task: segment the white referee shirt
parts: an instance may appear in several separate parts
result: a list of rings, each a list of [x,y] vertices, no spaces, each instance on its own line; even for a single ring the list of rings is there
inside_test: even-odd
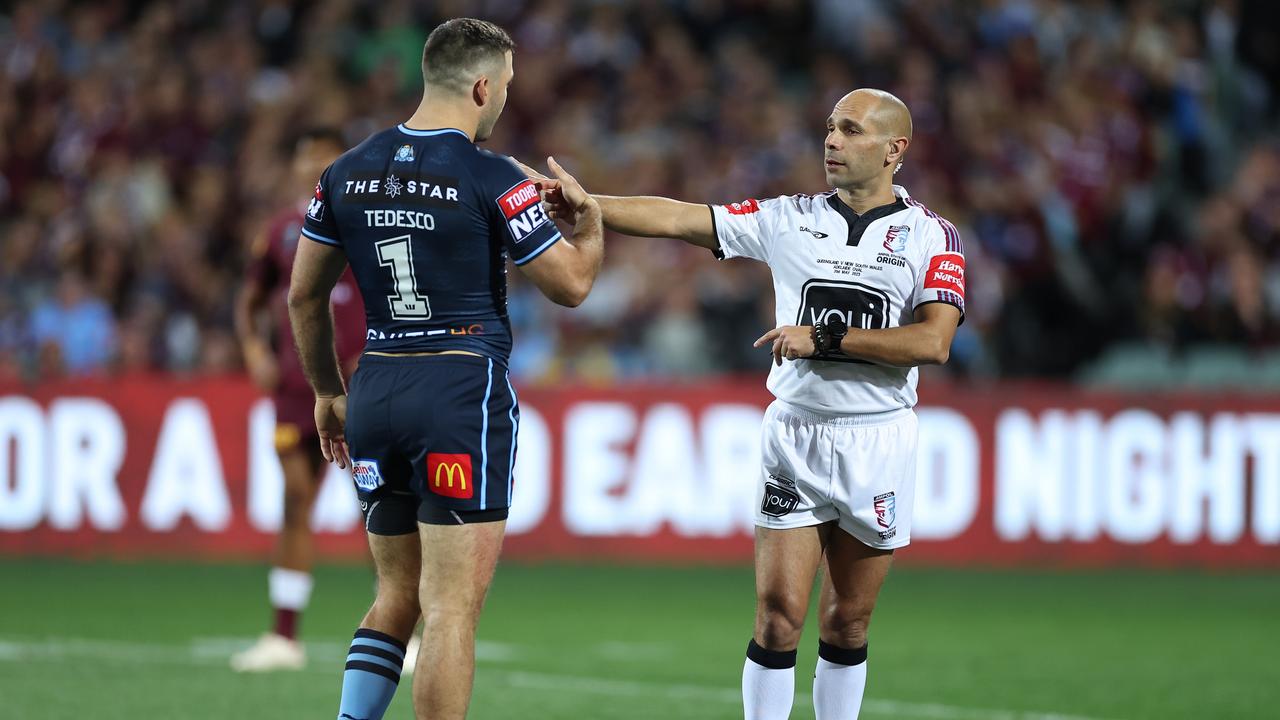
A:
[[[913,323],[915,309],[929,302],[946,302],[964,312],[965,263],[960,236],[953,225],[911,198],[903,187],[895,185],[896,202],[858,215],[831,192],[812,196],[798,195],[711,206],[720,258],[747,257],[767,263],[771,269],[776,297],[776,325],[814,325],[836,315],[855,328],[880,329]],[[825,415],[869,414],[915,406],[918,368],[890,367],[834,354],[773,365],[766,385],[778,400]]]

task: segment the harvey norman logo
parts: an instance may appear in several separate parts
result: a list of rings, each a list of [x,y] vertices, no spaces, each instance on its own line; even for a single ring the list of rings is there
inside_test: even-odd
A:
[[[948,290],[963,296],[965,288],[965,260],[963,256],[957,253],[947,253],[933,257],[925,278],[924,289]]]
[[[471,456],[466,453],[457,454],[447,453],[427,453],[427,486],[430,491],[441,496],[462,499],[469,499],[473,497],[474,491]]]

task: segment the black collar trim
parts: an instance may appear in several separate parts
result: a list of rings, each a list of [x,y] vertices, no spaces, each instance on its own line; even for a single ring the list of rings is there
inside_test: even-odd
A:
[[[870,224],[877,220],[909,208],[903,198],[897,197],[893,203],[873,208],[860,216],[839,199],[837,193],[833,193],[827,197],[827,203],[846,220],[849,227],[847,245],[855,247],[859,245],[862,235]]]

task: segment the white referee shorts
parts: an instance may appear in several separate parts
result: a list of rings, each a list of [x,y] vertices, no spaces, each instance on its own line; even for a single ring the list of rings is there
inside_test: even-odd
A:
[[[766,411],[762,434],[763,471],[757,492],[756,526],[775,529],[789,529],[836,521],[841,529],[869,546],[885,550],[909,545],[916,470],[918,420],[910,408],[870,415],[824,416],[775,400]]]

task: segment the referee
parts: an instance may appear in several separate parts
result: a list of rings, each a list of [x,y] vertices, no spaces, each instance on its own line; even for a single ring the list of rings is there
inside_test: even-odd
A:
[[[964,255],[960,237],[951,224],[916,201],[892,179],[911,141],[911,119],[906,106],[889,92],[861,88],[840,99],[827,120],[824,167],[830,192],[706,206],[655,197],[597,197],[607,228],[629,235],[676,238],[709,249],[721,258],[746,257],[769,264],[776,297],[776,326],[754,343],[771,350],[774,362],[767,384],[776,399],[765,414],[755,522],[756,614],[741,681],[746,719],[788,718],[794,697],[794,667],[814,577],[825,563],[820,602],[818,662],[812,694],[818,720],[846,720],[858,717],[866,680],[869,620],[895,550],[909,544],[916,461],[917,365],[944,363],[964,310]],[[554,215],[570,216],[574,189],[537,175]]]

